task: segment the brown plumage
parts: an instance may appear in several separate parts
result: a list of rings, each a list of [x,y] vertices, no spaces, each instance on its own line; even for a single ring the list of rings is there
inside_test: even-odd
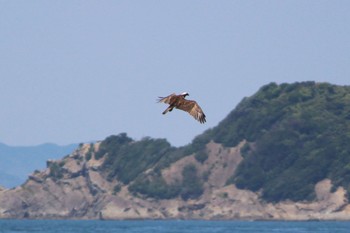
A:
[[[174,93],[166,97],[159,97],[158,102],[162,102],[170,105],[168,107],[162,114],[167,114],[165,113],[172,111],[174,107],[175,108],[188,112],[191,115],[197,120],[201,123],[205,123],[206,121],[206,117],[201,108],[197,103],[197,102],[193,100],[188,100],[184,98],[189,95],[186,91],[178,96]]]

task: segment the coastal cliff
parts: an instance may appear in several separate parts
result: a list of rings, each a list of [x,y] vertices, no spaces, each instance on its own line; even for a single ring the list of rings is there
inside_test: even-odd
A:
[[[187,164],[193,164],[197,169],[199,176],[207,175],[207,181],[204,185],[203,192],[199,198],[184,200],[180,197],[169,199],[158,200],[153,198],[147,198],[141,195],[135,195],[128,190],[128,185],[121,184],[117,181],[109,181],[100,170],[104,160],[91,159],[87,162],[86,157],[92,145],[88,144],[82,146],[69,156],[61,160],[48,162],[49,168],[41,172],[37,172],[31,175],[25,184],[14,189],[0,191],[0,218],[25,218],[74,219],[222,219],[237,219],[252,220],[256,219],[279,220],[308,220],[312,219],[325,220],[348,220],[350,216],[350,209],[344,188],[340,187],[335,191],[331,191],[332,185],[329,179],[321,180],[315,187],[317,199],[311,202],[297,202],[285,201],[277,203],[268,203],[262,200],[259,193],[238,189],[234,184],[226,185],[226,181],[235,170],[242,160],[240,150],[244,142],[233,148],[225,148],[221,145],[212,142],[207,145],[208,159],[203,163],[198,162],[193,155],[186,156],[162,171],[162,175],[166,181],[170,183],[182,178],[180,173]],[[62,170],[62,177],[56,179],[50,175],[56,165],[51,164],[58,164]],[[93,145],[93,151],[98,150],[100,142]]]

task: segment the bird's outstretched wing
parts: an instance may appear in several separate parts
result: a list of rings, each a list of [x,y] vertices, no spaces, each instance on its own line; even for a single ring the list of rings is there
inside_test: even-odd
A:
[[[190,100],[185,100],[184,98],[183,102],[175,107],[177,108],[187,112],[191,115],[197,120],[201,123],[205,123],[206,121],[206,117],[200,106],[198,105],[196,101]]]
[[[166,97],[160,97],[158,98],[158,102],[162,102],[168,104],[172,103],[171,102],[171,99],[177,95],[174,93]]]

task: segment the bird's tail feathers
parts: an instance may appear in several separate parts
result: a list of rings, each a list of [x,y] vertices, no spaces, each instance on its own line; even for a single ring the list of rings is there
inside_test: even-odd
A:
[[[158,97],[157,101],[158,103],[163,102],[164,102],[165,97]]]

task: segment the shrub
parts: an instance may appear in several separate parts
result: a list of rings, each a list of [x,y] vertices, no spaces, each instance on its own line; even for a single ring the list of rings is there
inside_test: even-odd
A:
[[[192,164],[188,164],[190,165],[185,166],[182,172],[183,180],[182,185],[181,196],[183,200],[193,199],[197,198],[202,195],[203,191],[203,184],[202,182],[197,175],[197,171],[196,167]]]
[[[176,183],[169,186],[161,176],[153,176],[151,177],[140,177],[135,180],[129,187],[129,191],[133,193],[134,194],[139,193],[148,197],[154,198],[157,199],[170,199],[175,197],[179,195],[181,188],[180,184]]]
[[[103,165],[103,166],[107,171],[109,179],[117,179],[121,181],[125,184],[127,184],[134,180],[141,173],[157,164],[160,158],[166,154],[171,150],[170,144],[164,139],[155,139],[145,138],[139,141],[130,143],[132,142],[126,139],[120,140],[120,138],[115,138],[114,141],[109,141],[107,146],[103,148],[104,152],[103,153],[107,156]]]
[[[50,162],[49,169],[50,169],[49,176],[54,180],[58,180],[62,178],[63,178],[63,170],[61,166],[56,162],[52,162],[51,164]]]
[[[195,159],[199,162],[203,164],[208,158],[208,154],[203,150],[200,151],[196,153],[195,154]]]

